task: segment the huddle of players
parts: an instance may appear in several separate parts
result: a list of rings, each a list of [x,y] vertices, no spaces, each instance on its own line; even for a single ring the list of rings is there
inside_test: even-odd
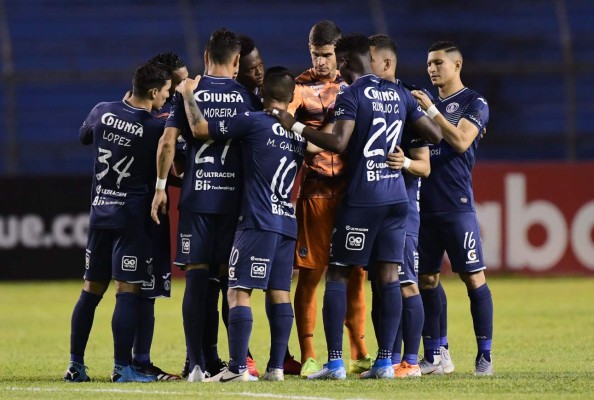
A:
[[[329,361],[320,369],[313,353],[313,322],[297,323],[303,362],[301,373],[311,379],[343,379],[347,376],[342,359],[342,327],[345,322],[364,347],[350,346],[355,356],[350,367],[363,369],[362,378],[386,378],[444,372],[444,366],[452,370],[446,343],[440,343],[441,301],[438,275],[444,248],[452,260],[453,268],[468,286],[479,351],[475,373],[491,375],[492,302],[484,277],[480,241],[469,180],[478,139],[488,119],[488,108],[483,98],[463,86],[444,98],[439,80],[446,77],[445,64],[453,64],[459,80],[462,56],[452,43],[440,43],[429,52],[428,70],[441,95],[436,106],[422,91],[411,92],[395,79],[396,48],[385,35],[341,37],[337,26],[329,21],[321,21],[309,32],[313,68],[295,80],[284,67],[269,68],[262,83],[262,100],[235,81],[240,61],[240,40],[227,29],[213,32],[205,53],[207,75],[179,82],[165,126],[149,112],[164,105],[172,69],[152,62],[137,69],[132,96],[123,102],[98,104],[81,127],[81,141],[95,144],[96,158],[85,286],[73,314],[70,363],[64,380],[88,381],[83,358],[94,310],[112,277],[116,282],[116,304],[113,320],[115,366],[111,381],[118,382],[179,378],[161,371],[157,376],[129,361],[140,312],[141,285],[156,281],[145,276],[159,260],[150,252],[156,233],[141,211],[151,210],[152,219],[159,225],[167,204],[166,183],[180,135],[187,145],[182,185],[176,263],[186,270],[186,286],[182,308],[188,358],[188,381],[254,381],[248,370],[248,346],[252,323],[250,296],[253,288],[266,290],[266,309],[271,331],[270,357],[262,380],[283,380],[288,341],[294,315],[289,294],[294,257],[301,270],[295,301],[296,309],[315,315],[315,288],[327,264],[323,314]],[[417,287],[415,221],[418,227],[418,176],[426,177],[429,172],[427,141],[435,142],[431,152],[435,175],[434,153],[444,171],[453,163],[456,169],[443,173],[434,190],[450,199],[455,184],[459,216],[442,210],[444,199],[431,212],[431,218],[444,220],[437,229],[421,215],[420,255],[433,260],[421,274],[420,295]],[[220,363],[215,342],[205,347],[210,285],[216,280],[228,298],[229,364]],[[346,300],[363,298],[362,266],[368,270],[373,290],[373,320],[380,351],[373,363],[363,345],[365,302]],[[296,215],[289,197],[305,155],[306,161]],[[422,327],[426,354],[419,367],[416,360]],[[431,248],[422,247],[424,225],[433,230]],[[207,365],[216,361],[221,371],[209,377]],[[405,341],[404,359],[400,359],[399,326]],[[451,182],[459,171],[468,181]],[[346,318],[349,303],[356,317]],[[299,260],[314,255],[311,265]],[[138,363],[153,366],[147,356]],[[316,253],[318,238],[326,243]],[[151,184],[156,187],[150,208]],[[152,168],[156,151],[157,176]],[[449,252],[464,253],[458,259]]]

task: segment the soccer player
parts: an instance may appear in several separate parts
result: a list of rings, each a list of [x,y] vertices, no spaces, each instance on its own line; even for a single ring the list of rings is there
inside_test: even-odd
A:
[[[335,113],[336,121],[331,134],[323,133],[297,122],[288,114],[279,112],[279,117],[284,127],[291,126],[293,131],[303,134],[305,138],[320,147],[340,153],[346,150],[346,172],[348,185],[335,219],[331,245],[330,262],[326,276],[323,313],[329,360],[322,370],[309,376],[308,379],[346,379],[346,373],[342,357],[343,322],[346,314],[347,286],[349,275],[355,266],[363,265],[375,270],[373,274],[380,302],[377,331],[378,355],[371,369],[361,374],[361,378],[392,378],[394,374],[391,357],[402,306],[398,270],[402,264],[408,203],[408,198],[401,173],[388,168],[386,156],[400,144],[402,128],[405,122],[424,134],[437,134],[438,128],[421,110],[409,91],[402,86],[379,78],[372,74],[369,39],[362,35],[351,35],[339,39],[335,48],[337,63],[342,76],[351,84],[336,100]]]
[[[299,271],[294,301],[296,322],[301,352],[301,376],[307,376],[319,370],[314,347],[314,332],[318,308],[316,296],[317,287],[328,265],[328,256],[334,217],[347,183],[343,155],[323,150],[309,143],[302,172],[302,179],[296,206],[297,221],[299,226],[295,260],[295,266]],[[298,77],[294,99],[288,109],[298,121],[323,132],[331,132],[334,125],[330,122],[337,94],[347,86],[337,69],[334,46],[341,33],[337,25],[330,21],[320,21],[311,28],[309,35],[309,49],[313,66]],[[372,363],[365,344],[365,330],[366,310],[364,285],[366,272],[361,268],[355,268],[349,278],[346,323],[349,333],[351,355],[350,372],[359,373],[369,369]]]
[[[230,140],[219,141],[194,139],[188,124],[181,95],[177,94],[173,100],[172,109],[157,151],[157,189],[152,203],[151,216],[159,224],[158,211],[166,212],[167,195],[164,189],[168,172],[173,160],[177,136],[183,135],[188,145],[180,198],[176,263],[186,271],[186,284],[182,309],[187,352],[190,361],[188,381],[193,382],[203,381],[206,367],[202,350],[207,310],[207,298],[209,278],[219,276],[220,269],[227,266],[236,225],[241,186],[241,172],[239,146],[237,141]],[[233,79],[239,66],[240,41],[236,34],[225,29],[214,31],[208,42],[205,57],[208,75],[203,77],[194,95],[204,113],[213,123],[249,111],[261,109],[261,102]],[[209,265],[216,265],[211,271]]]
[[[434,105],[423,91],[412,91],[414,95],[430,117],[440,126],[443,139],[438,145],[431,146],[431,160],[432,172],[421,187],[421,220],[419,236],[419,284],[425,312],[424,341],[424,358],[420,364],[423,374],[444,374],[443,366],[440,360],[440,322],[441,304],[438,286],[440,269],[444,251],[448,253],[452,268],[465,284],[470,298],[471,312],[478,348],[475,364],[475,375],[493,375],[491,352],[493,325],[493,305],[491,293],[486,281],[480,234],[473,198],[471,171],[475,161],[475,154],[482,133],[485,129],[489,118],[489,108],[486,100],[478,93],[464,86],[460,76],[464,60],[460,50],[453,42],[441,41],[433,44],[428,51],[427,70],[432,83],[439,90],[439,98]]]
[[[248,381],[247,360],[248,345],[253,323],[250,299],[253,288],[266,290],[266,310],[269,321],[271,342],[270,357],[263,380],[284,381],[283,365],[293,320],[293,312],[290,300],[290,290],[297,226],[290,194],[305,152],[306,143],[304,138],[299,134],[283,129],[276,119],[263,112],[239,114],[223,122],[212,121],[207,122],[197,106],[192,93],[199,82],[187,79],[178,89],[183,93],[187,115],[195,137],[204,140],[211,138],[217,140],[241,138],[244,174],[244,182],[240,216],[229,263],[229,344],[230,358],[229,367],[207,381],[215,382]],[[285,110],[292,98],[295,85],[294,79],[285,68],[275,67],[266,71],[263,87],[264,107]]]
[[[397,169],[403,169],[403,175],[408,196],[408,214],[406,222],[406,237],[404,251],[404,262],[399,272],[399,277],[403,304],[401,320],[392,355],[392,360],[395,377],[404,378],[422,375],[418,363],[418,355],[424,318],[423,306],[418,287],[418,254],[417,250],[419,223],[419,188],[421,184],[419,177],[427,177],[431,170],[429,152],[427,142],[418,138],[413,130],[405,127],[400,148],[396,146],[397,152],[388,154],[388,166]],[[387,35],[379,34],[370,37],[370,49],[372,60],[371,64],[374,72],[377,76],[396,83],[397,49],[396,45]],[[377,321],[377,304],[373,304],[372,319]],[[441,136],[428,138],[432,143],[437,143],[441,140]],[[401,360],[402,341],[404,337],[404,356]],[[411,86],[404,84],[402,85],[411,90]]]
[[[111,279],[115,280],[116,302],[112,320],[115,365],[111,377],[112,382],[152,382],[157,378],[139,373],[130,364],[131,352],[138,323],[141,285],[150,278],[152,268],[154,231],[147,217],[155,178],[154,168],[157,145],[163,129],[163,121],[154,117],[150,112],[160,109],[168,98],[172,75],[166,67],[155,64],[145,64],[136,70],[133,80],[133,93],[128,101],[102,102],[94,107],[80,129],[80,139],[83,144],[93,144],[95,157],[88,241],[85,258],[85,270],[83,290],[73,312],[71,326],[70,363],[63,380],[74,382],[89,381],[84,362],[84,353],[92,325],[96,308],[107,288]]]
[[[261,92],[264,76],[264,64],[261,56],[252,38],[244,35],[240,35],[241,47],[239,66],[239,68],[236,80],[240,83],[250,92],[262,98]]]
[[[154,242],[155,250],[153,268],[153,272],[148,282],[143,283],[139,305],[138,325],[133,346],[133,360],[132,365],[140,372],[146,375],[154,375],[159,380],[180,380],[179,376],[166,372],[151,363],[150,353],[153,337],[155,322],[155,315],[154,311],[155,299],[159,297],[170,297],[171,291],[171,264],[169,219],[165,217],[160,219],[162,223],[156,227],[156,237]],[[171,106],[171,101],[175,93],[175,89],[180,82],[188,77],[188,71],[184,61],[175,53],[160,53],[150,59],[146,63],[159,63],[165,66],[171,73],[172,81],[168,99],[164,105],[158,112],[157,117],[166,119],[169,114]]]

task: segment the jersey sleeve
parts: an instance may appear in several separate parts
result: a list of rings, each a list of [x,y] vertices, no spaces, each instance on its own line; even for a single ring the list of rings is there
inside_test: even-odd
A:
[[[171,102],[171,110],[167,119],[165,126],[166,128],[171,127],[181,130],[186,127],[188,123],[184,107],[184,103],[182,95],[180,93],[176,92]]]
[[[87,117],[83,122],[79,130],[79,139],[83,145],[89,145],[93,143],[93,121],[96,119],[97,109],[99,105],[96,105],[91,111]]]
[[[208,123],[210,137],[215,140],[235,138],[245,136],[252,132],[253,116],[252,112],[245,112],[241,114],[238,114],[234,117],[216,121],[212,121]]]
[[[302,101],[302,97],[303,85],[301,84],[296,84],[294,90],[293,99],[288,106],[287,110],[290,114],[294,116],[297,110],[301,105]]]
[[[461,117],[466,119],[475,125],[480,133],[484,129],[488,122],[489,118],[489,109],[488,105],[486,101],[483,97],[476,97],[467,107]]]
[[[412,94],[408,89],[404,89],[404,93],[407,115],[406,122],[411,123],[419,119],[425,115],[417,101]]]
[[[357,113],[357,105],[358,103],[353,90],[349,87],[344,89],[344,91],[337,96],[334,109],[334,115],[333,122],[340,120],[355,120]]]

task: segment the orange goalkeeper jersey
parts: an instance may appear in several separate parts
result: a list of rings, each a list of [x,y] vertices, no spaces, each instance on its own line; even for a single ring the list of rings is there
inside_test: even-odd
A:
[[[294,115],[297,121],[318,129],[327,123],[328,111],[333,109],[336,98],[342,87],[348,86],[338,73],[334,81],[320,81],[315,77],[313,67],[296,78],[296,85],[293,99],[287,110]],[[326,150],[316,154],[306,153],[302,170],[302,176],[299,197],[306,198],[330,198],[341,196],[346,186],[343,170],[344,166],[344,157]]]

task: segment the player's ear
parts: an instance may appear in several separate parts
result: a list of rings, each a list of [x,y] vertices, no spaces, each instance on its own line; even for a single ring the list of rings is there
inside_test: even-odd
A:
[[[209,60],[209,55],[207,50],[205,50],[204,53],[204,63],[205,73],[206,75],[207,71]]]
[[[456,71],[460,71],[462,67],[462,62],[463,64],[462,60],[459,59],[455,61],[455,69]]]
[[[151,88],[148,93],[151,100],[154,100],[156,98],[159,91],[157,88]]]
[[[239,69],[239,65],[240,53],[238,53],[234,56],[233,61],[233,67],[235,71],[238,71]]]

